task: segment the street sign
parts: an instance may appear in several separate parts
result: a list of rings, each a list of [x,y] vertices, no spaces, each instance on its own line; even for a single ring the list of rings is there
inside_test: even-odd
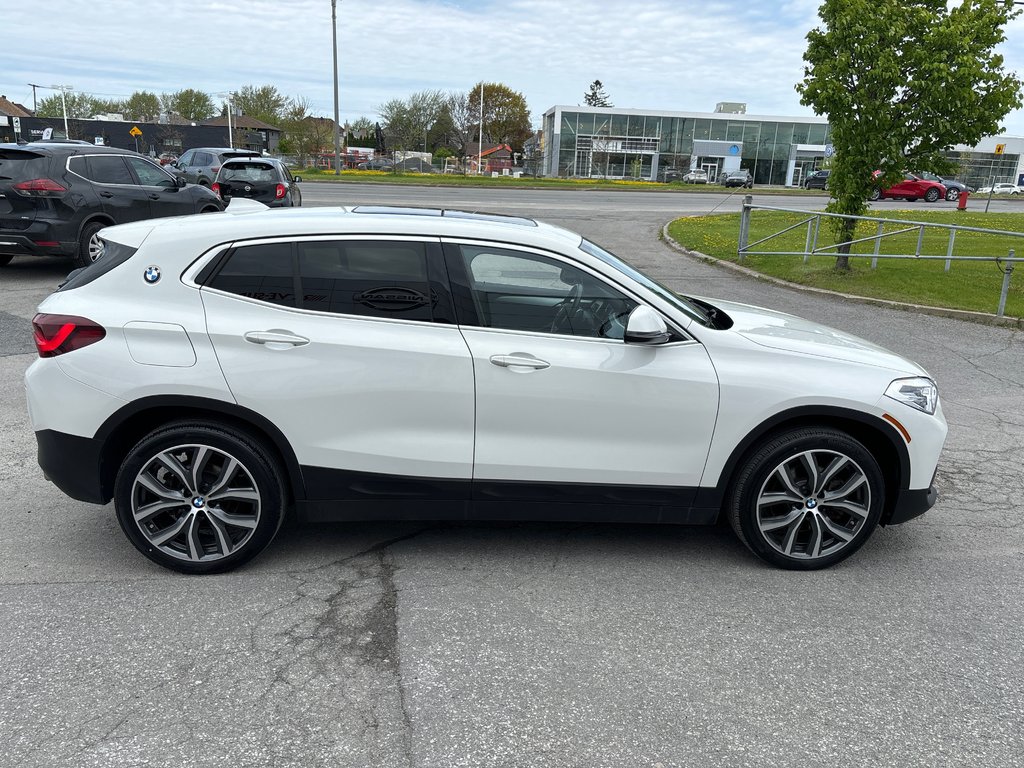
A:
[[[53,131],[53,127],[48,127],[43,130],[42,137],[42,141],[48,141],[52,139]]]
[[[129,132],[131,136],[137,138],[143,135],[142,131],[136,126],[133,126]]]
[[[1004,143],[999,143],[1001,144],[996,144],[994,154],[997,155],[1004,155],[1005,145]]]
[[[21,125],[19,117],[13,117],[13,129],[16,135],[21,132]]]

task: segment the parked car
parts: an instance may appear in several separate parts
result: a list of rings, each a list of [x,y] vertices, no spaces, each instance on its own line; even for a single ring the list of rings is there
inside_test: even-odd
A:
[[[1011,183],[997,183],[995,184],[982,187],[978,189],[978,194],[1004,194],[1017,195],[1021,194],[1021,188]]]
[[[170,164],[189,182],[208,187],[212,186],[221,167],[226,160],[231,158],[252,157],[261,157],[263,153],[246,149],[201,147],[187,150],[177,160]]]
[[[903,180],[888,188],[884,188],[876,185],[871,192],[870,200],[875,201],[886,198],[904,198],[909,202],[913,202],[921,198],[928,202],[933,202],[946,198],[946,187],[940,183],[919,178],[912,174],[906,173]],[[876,179],[881,177],[881,172],[876,171],[874,175]]]
[[[669,166],[665,166],[658,169],[657,179],[659,182],[668,183],[683,181],[685,177],[679,169]]]
[[[924,180],[942,184],[946,188],[945,199],[948,201],[957,201],[962,193],[970,190],[968,186],[956,180],[943,178],[928,172],[920,172],[913,175]]]
[[[16,256],[69,256],[80,266],[93,262],[102,253],[97,233],[106,226],[145,219],[224,210],[222,201],[209,190],[191,185],[169,173],[148,157],[126,150],[75,142],[35,142],[24,144],[0,144],[0,266],[7,265]]]
[[[359,163],[356,167],[359,170],[375,170],[390,171],[394,169],[394,162],[387,158],[381,157],[379,158],[375,157],[367,161]]]
[[[804,179],[803,186],[806,189],[819,189],[826,190],[828,181],[830,174],[830,170],[816,170],[810,174]]]
[[[211,189],[227,203],[234,197],[254,199],[270,207],[291,207],[302,206],[302,197],[299,185],[301,177],[293,176],[289,169],[280,161],[273,158],[227,159],[219,170],[215,181]]]
[[[745,170],[735,170],[723,173],[719,177],[719,184],[728,187],[734,187],[753,188],[753,178],[749,171]]]
[[[170,152],[164,152],[159,155],[158,160],[161,166],[172,164],[177,161],[179,157],[176,153]]]
[[[235,199],[223,216],[140,222],[107,229],[105,258],[78,272],[42,302],[33,323],[38,355],[25,377],[41,469],[63,492],[80,501],[113,505],[121,527],[138,551],[163,566],[192,574],[224,571],[246,562],[270,543],[289,510],[300,520],[523,519],[713,524],[726,519],[753,553],[779,567],[807,570],[830,566],[858,550],[878,524],[898,524],[925,512],[936,500],[932,482],[947,429],[934,382],[920,366],[855,336],[769,309],[678,295],[580,235],[533,220],[460,211],[375,207],[267,211],[254,201]]]
[[[683,183],[706,184],[710,181],[707,172],[702,169],[693,169],[683,175],[682,179]]]

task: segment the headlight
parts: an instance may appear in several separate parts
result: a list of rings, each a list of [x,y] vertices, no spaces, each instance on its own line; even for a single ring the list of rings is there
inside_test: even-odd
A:
[[[930,415],[934,414],[938,403],[938,391],[935,382],[925,377],[915,377],[895,380],[887,388],[885,395],[891,398]]]

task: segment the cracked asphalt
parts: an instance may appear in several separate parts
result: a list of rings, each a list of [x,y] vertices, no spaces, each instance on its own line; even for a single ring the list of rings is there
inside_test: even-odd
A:
[[[21,379],[33,356],[28,324],[36,305],[68,270],[62,262],[18,260],[0,272],[0,730],[0,767],[187,766],[410,766],[609,768],[644,766],[1019,766],[1024,752],[1024,535],[1024,333],[810,295],[759,282],[688,259],[659,242],[660,228],[674,216],[735,208],[739,196],[439,189],[305,184],[306,204],[389,203],[460,206],[535,216],[578,230],[683,291],[770,306],[849,330],[920,361],[937,378],[951,430],[938,472],[939,504],[921,519],[877,532],[857,556],[830,571],[808,574],[775,571],[754,560],[727,530],[594,525],[361,523],[288,529],[257,561],[230,575],[196,578],[165,572],[135,553],[118,528],[111,510],[63,498],[38,472]],[[821,206],[821,198],[785,198],[784,205]]]

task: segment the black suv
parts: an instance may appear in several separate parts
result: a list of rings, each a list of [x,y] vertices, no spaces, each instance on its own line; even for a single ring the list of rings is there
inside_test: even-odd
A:
[[[830,170],[816,170],[806,177],[803,183],[803,187],[808,190],[813,189],[817,189],[826,190],[828,181],[830,174]]]
[[[96,234],[105,226],[152,218],[221,211],[225,205],[211,190],[187,184],[144,156],[127,150],[85,144],[36,142],[24,144],[0,144],[0,266],[5,266],[17,255],[62,255],[74,258],[78,266],[85,266],[100,256],[103,248]]]

